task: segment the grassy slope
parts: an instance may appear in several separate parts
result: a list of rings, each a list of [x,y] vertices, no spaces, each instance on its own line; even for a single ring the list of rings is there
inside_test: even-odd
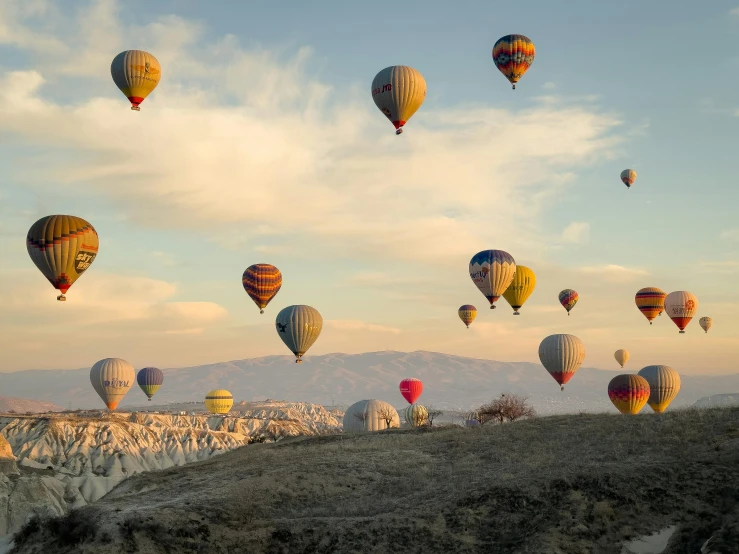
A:
[[[557,416],[496,426],[408,431],[397,430],[371,434],[290,439],[274,444],[249,446],[208,461],[130,478],[96,504],[59,521],[27,528],[15,553],[171,552],[186,553],[415,552],[560,553],[564,554],[619,553],[622,540],[656,531],[671,523],[681,523],[668,552],[696,554],[704,541],[718,530],[716,552],[729,552],[739,541],[739,409],[682,410],[662,415],[623,416],[599,415]]]

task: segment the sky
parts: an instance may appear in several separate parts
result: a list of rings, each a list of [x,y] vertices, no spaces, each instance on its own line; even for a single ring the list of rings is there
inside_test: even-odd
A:
[[[671,3],[628,1],[614,3],[530,1],[524,11],[499,1],[318,2],[86,1],[4,0],[0,12],[0,370],[87,368],[103,357],[122,357],[136,366],[172,367],[289,353],[275,332],[274,317],[285,305],[310,304],[324,316],[324,331],[309,353],[428,350],[495,360],[538,362],[538,344],[550,333],[575,333],[586,345],[584,366],[620,370],[612,354],[621,347],[632,352],[628,370],[664,363],[685,374],[737,372],[739,243],[736,141],[739,131],[739,3]],[[66,304],[30,261],[25,244],[26,231],[39,218],[54,213],[73,214],[92,222],[100,237],[100,253],[92,266],[69,291]],[[468,275],[469,258],[482,249],[502,249],[537,273],[537,288],[517,318],[502,298],[493,312]],[[371,100],[370,85],[377,71],[394,64],[410,65],[425,75],[427,98],[399,138]],[[145,49],[163,65],[161,83],[136,113],[110,79],[110,60],[125,49]],[[646,286],[694,292],[700,311],[683,336],[664,314],[650,327],[633,302],[636,290]],[[494,66],[490,50],[500,35],[522,33],[536,42],[536,61],[514,91]],[[241,287],[243,269],[256,262],[273,263],[283,272],[284,286],[262,316]],[[581,299],[568,318],[556,296],[564,287],[578,290]],[[468,331],[457,317],[458,306],[470,303],[478,307],[478,317]],[[639,174],[630,191],[618,179],[627,166]],[[696,319],[708,315],[715,321],[709,335],[702,332]]]

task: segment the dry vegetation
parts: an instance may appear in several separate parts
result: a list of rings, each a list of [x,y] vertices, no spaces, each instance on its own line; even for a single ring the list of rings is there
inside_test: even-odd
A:
[[[676,523],[680,527],[664,554],[696,554],[711,535],[714,552],[735,553],[739,538],[739,409],[681,410],[661,415],[577,415],[529,419],[510,424],[389,430],[376,433],[289,439],[276,443],[249,446],[205,462],[130,478],[99,502],[56,522],[36,521],[19,534],[14,554],[91,553],[198,553],[221,554],[256,553],[477,553],[618,554],[623,541]]]

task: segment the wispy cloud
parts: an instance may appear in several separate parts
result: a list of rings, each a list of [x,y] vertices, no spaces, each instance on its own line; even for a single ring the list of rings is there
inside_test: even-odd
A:
[[[568,243],[582,244],[589,241],[590,224],[586,222],[571,222],[563,231],[561,237],[562,241]]]
[[[650,275],[647,271],[635,268],[628,268],[623,266],[612,264],[602,266],[588,267],[581,268],[580,271],[586,274],[594,276],[604,281],[618,283],[627,283],[635,280],[640,277]]]

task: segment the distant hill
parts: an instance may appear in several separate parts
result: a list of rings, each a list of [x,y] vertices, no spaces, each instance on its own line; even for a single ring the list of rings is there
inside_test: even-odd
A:
[[[121,404],[121,408],[145,407],[170,402],[202,402],[205,392],[215,388],[225,388],[231,391],[236,402],[271,398],[331,405],[347,405],[366,398],[381,398],[400,408],[406,404],[398,390],[398,382],[405,377],[418,377],[424,381],[424,391],[419,402],[449,410],[464,410],[489,400],[503,392],[527,395],[541,414],[587,411],[614,411],[606,393],[608,381],[618,372],[583,367],[563,392],[540,364],[521,362],[502,362],[423,351],[411,352],[382,351],[350,355],[338,353],[306,357],[304,363],[295,365],[293,356],[271,356],[210,364],[192,367],[164,369],[165,383],[150,404],[139,387],[134,385]],[[89,368],[73,370],[31,370],[0,374],[0,389],[15,396],[34,398],[66,406],[70,401],[75,408],[100,408],[102,403],[90,386]],[[739,374],[718,376],[702,375],[682,375],[682,391],[672,406],[689,406],[701,398],[730,390],[739,392]]]
[[[715,407],[719,406],[723,407],[728,406],[739,406],[739,393],[733,393],[731,394],[717,394],[701,398],[693,405],[697,407]]]
[[[21,414],[28,412],[38,413],[62,411],[65,409],[61,407],[49,402],[12,397],[0,397],[0,412],[6,413],[11,412],[15,412]]]

